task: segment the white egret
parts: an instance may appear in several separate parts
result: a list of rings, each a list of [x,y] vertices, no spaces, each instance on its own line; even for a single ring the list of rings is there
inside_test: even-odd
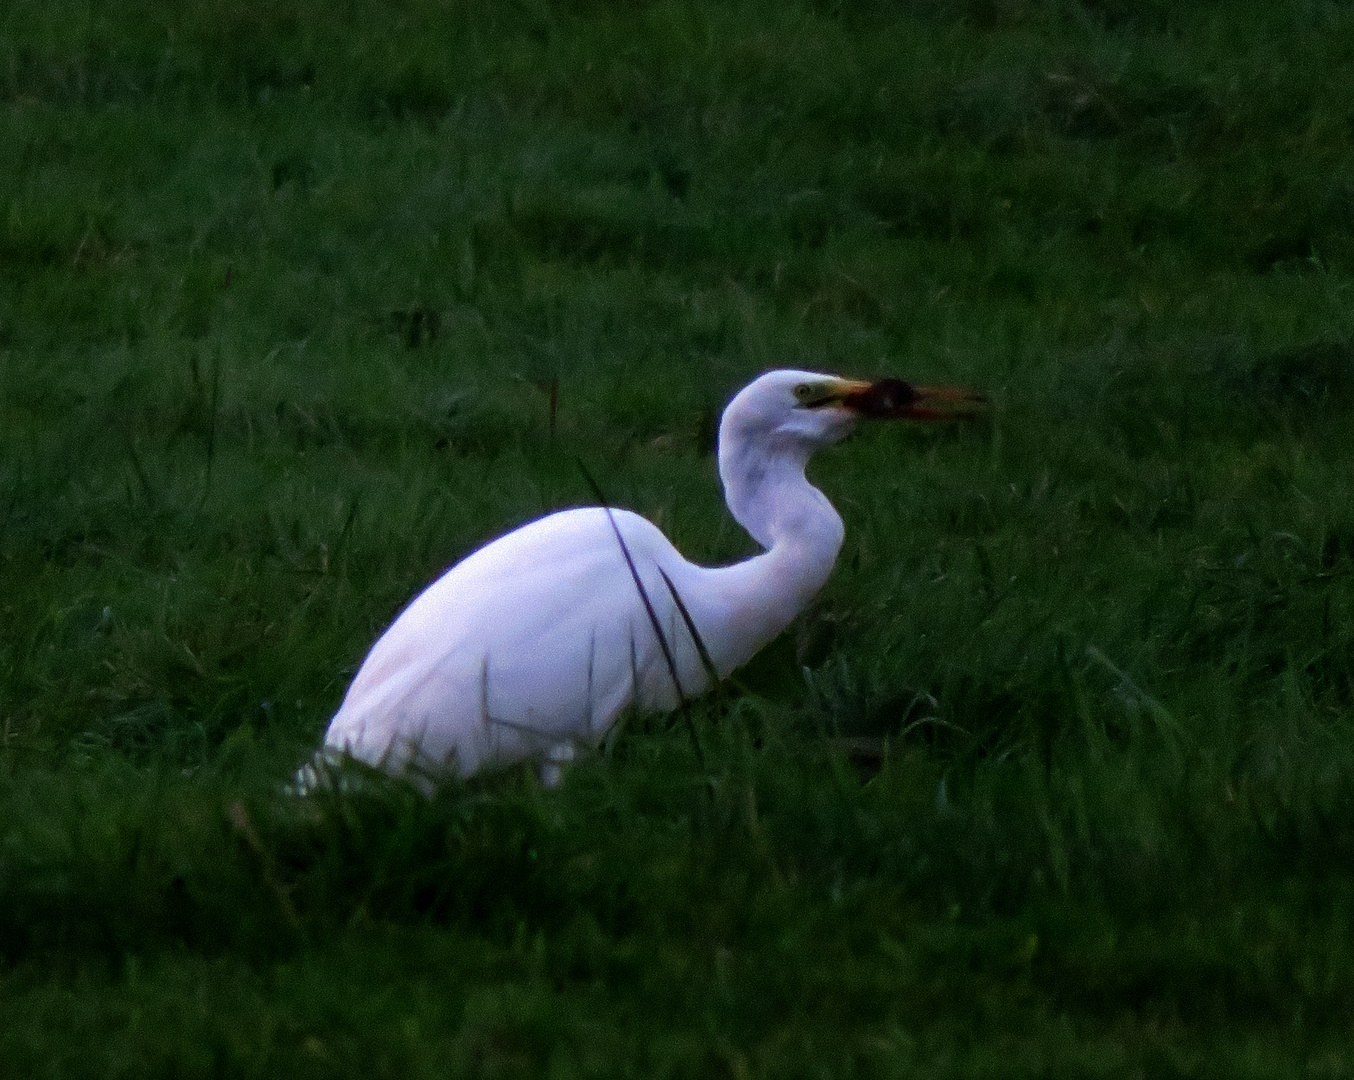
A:
[[[456,564],[409,605],[371,649],[328,729],[322,756],[348,755],[396,774],[471,773],[528,757],[542,760],[547,778],[578,747],[597,744],[624,710],[669,711],[712,688],[712,671],[724,678],[788,626],[825,583],[843,542],[844,524],[828,499],[805,479],[806,462],[815,451],[846,436],[859,416],[935,418],[970,413],[982,396],[960,389],[919,387],[894,379],[863,382],[803,371],[781,370],[764,374],[739,392],[724,411],[719,431],[718,468],[730,513],[765,550],[735,565],[709,569],[687,561],[653,523],[630,511],[593,507],[555,512],[493,541]]]

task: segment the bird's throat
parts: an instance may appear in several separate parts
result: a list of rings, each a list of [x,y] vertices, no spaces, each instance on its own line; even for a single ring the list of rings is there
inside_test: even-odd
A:
[[[796,613],[824,584],[831,571],[845,536],[841,518],[823,493],[807,481],[804,471],[805,458],[783,453],[721,462],[721,471],[730,512],[765,550],[766,571],[775,575],[779,594],[794,604]]]

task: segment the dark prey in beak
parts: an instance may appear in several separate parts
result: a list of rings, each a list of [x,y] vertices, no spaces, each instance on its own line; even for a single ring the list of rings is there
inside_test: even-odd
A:
[[[884,378],[871,383],[863,389],[844,395],[841,403],[864,416],[881,419],[896,418],[937,419],[957,418],[976,415],[978,408],[987,402],[986,396],[978,392],[955,387],[921,387],[896,378]]]

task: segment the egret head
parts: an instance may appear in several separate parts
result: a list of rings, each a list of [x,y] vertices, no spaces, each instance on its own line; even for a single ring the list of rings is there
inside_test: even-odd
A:
[[[815,449],[838,441],[851,431],[859,417],[886,418],[940,419],[974,415],[986,399],[980,394],[959,388],[918,386],[893,377],[872,381],[850,380],[831,375],[793,370],[768,371],[739,392],[727,407],[721,426],[721,445],[752,442],[811,454]]]

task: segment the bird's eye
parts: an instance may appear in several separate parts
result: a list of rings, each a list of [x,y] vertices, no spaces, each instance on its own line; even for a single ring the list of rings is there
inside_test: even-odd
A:
[[[832,383],[803,383],[795,386],[793,392],[799,407],[808,408],[817,408],[833,403],[838,396]]]

